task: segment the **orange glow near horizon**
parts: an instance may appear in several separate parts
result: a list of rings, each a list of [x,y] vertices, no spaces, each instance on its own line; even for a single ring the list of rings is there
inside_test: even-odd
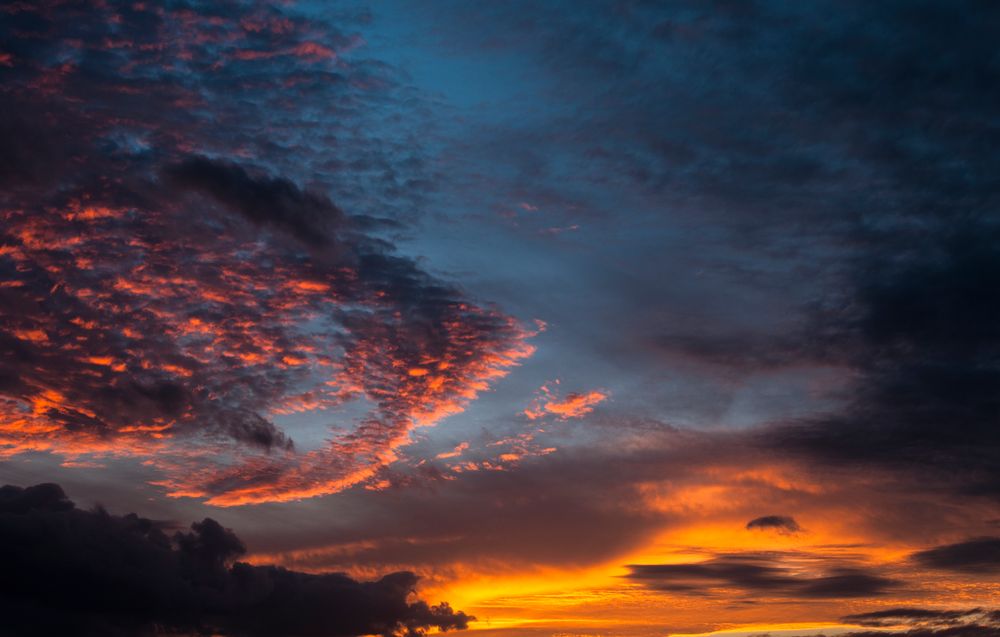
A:
[[[917,568],[908,557],[926,545],[879,533],[864,524],[864,516],[845,505],[834,505],[844,484],[823,488],[791,464],[766,468],[743,467],[728,473],[710,467],[690,486],[640,485],[636,505],[665,512],[671,521],[642,544],[594,565],[540,567],[529,563],[445,563],[433,568],[397,562],[392,568],[415,570],[425,576],[418,593],[428,601],[445,600],[477,617],[470,630],[506,637],[524,637],[553,634],[748,636],[770,631],[777,635],[800,636],[858,630],[858,626],[839,621],[845,615],[889,608],[927,605],[968,608],[988,607],[1000,592],[1000,583],[931,573]],[[786,577],[809,582],[841,569],[873,569],[895,578],[909,577],[922,583],[891,586],[885,594],[875,596],[811,597],[778,590],[753,591],[722,582],[696,594],[649,588],[629,577],[629,564],[702,565],[731,556],[763,556]],[[362,545],[322,547],[295,552],[253,555],[254,564],[275,563],[301,570],[344,568],[357,578],[375,577],[377,569],[351,567],[352,554],[379,551],[378,541]],[[775,488],[786,494],[812,493],[819,500],[810,508],[800,508],[796,530],[748,528],[749,511],[760,510],[756,498],[773,499]],[[465,443],[442,455],[447,458],[465,452]],[[781,608],[782,621],[775,622],[775,605]]]

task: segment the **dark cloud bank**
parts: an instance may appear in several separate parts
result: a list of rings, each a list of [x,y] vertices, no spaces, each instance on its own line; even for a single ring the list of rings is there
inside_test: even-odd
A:
[[[802,268],[829,249],[836,255],[823,270],[797,282],[813,291],[799,335],[776,338],[763,348],[772,360],[755,360],[756,365],[822,362],[851,369],[856,381],[841,410],[823,416],[797,419],[761,432],[762,444],[774,451],[834,465],[902,471],[915,484],[931,476],[938,488],[995,498],[1000,492],[1000,363],[1000,214],[1000,188],[993,175],[1000,162],[1000,94],[994,44],[1000,17],[996,3],[883,2],[807,3],[750,2],[705,4],[688,26],[680,17],[662,22],[663,27],[698,26],[696,44],[690,45],[677,28],[663,30],[678,49],[704,50],[726,69],[713,94],[695,97],[721,109],[720,121],[736,127],[716,138],[705,135],[691,145],[726,169],[723,176],[695,164],[681,173],[702,195],[721,198],[728,211],[722,223],[734,223],[741,213],[753,212],[753,223],[770,230],[740,238],[742,248],[758,256],[789,238],[805,251],[783,253],[782,262]],[[738,360],[759,350],[757,341],[717,342],[719,355]],[[649,136],[668,140],[678,132],[663,124]],[[662,168],[664,178],[679,173]]]
[[[17,637],[26,635],[135,636],[159,634],[186,635],[225,635],[245,637],[281,636],[420,635],[430,626],[444,630],[465,628],[472,618],[443,604],[432,607],[421,601],[408,601],[417,579],[411,572],[396,572],[373,582],[360,582],[341,574],[308,574],[271,566],[256,566],[237,561],[246,548],[234,533],[208,518],[170,536],[166,525],[131,514],[120,516],[98,509],[90,511],[78,509],[55,483],[29,487],[3,486],[0,495],[0,636]]]
[[[974,574],[1000,573],[1000,537],[983,537],[971,539],[963,542],[940,546],[919,552],[913,556],[917,563],[925,567]]]
[[[845,616],[840,619],[845,622],[874,627],[889,627],[903,624],[926,625],[954,625],[968,622],[976,619],[994,622],[1000,621],[1000,611],[986,611],[981,608],[974,608],[958,610],[941,610],[904,607]]]
[[[1000,611],[980,608],[955,609],[947,610],[903,607],[845,616],[840,619],[845,623],[880,629],[897,629],[891,632],[883,630],[855,632],[848,633],[842,637],[872,637],[888,635],[894,635],[898,637],[995,637],[1000,634]]]
[[[700,325],[690,326],[656,303],[681,283],[661,284],[670,262],[643,263],[652,279],[645,288],[632,281],[617,288],[615,315],[645,350],[712,364],[726,377],[786,366],[819,364],[849,369],[856,382],[841,411],[779,424],[761,433],[762,446],[815,463],[903,471],[914,483],[932,475],[935,484],[959,493],[995,497],[1000,493],[1000,301],[1000,187],[995,175],[1000,162],[1000,75],[995,54],[1000,5],[986,2],[677,2],[620,2],[612,12],[605,3],[504,3],[488,10],[458,2],[441,19],[458,21],[452,30],[471,50],[481,43],[529,54],[573,112],[530,132],[545,139],[548,159],[531,156],[548,170],[532,169],[531,174],[558,175],[559,149],[581,160],[572,178],[606,186],[621,183],[654,199],[657,217],[675,218],[692,208],[704,233],[687,238],[704,248],[710,268],[726,268],[724,256],[712,251],[709,237],[730,232],[728,243],[745,273],[732,284],[740,291],[711,306]],[[802,300],[802,329],[762,335],[740,333],[737,317],[754,313],[754,304],[740,304],[757,287],[781,286]],[[579,141],[576,147],[559,146],[565,138]]]
[[[791,570],[774,563],[773,556],[765,554],[734,554],[720,556],[704,562],[683,564],[637,564],[629,566],[630,572],[626,577],[655,590],[701,594],[717,589],[739,589],[756,596],[822,598],[870,597],[885,594],[901,583],[854,567],[834,567],[815,577],[805,577],[793,574]]]

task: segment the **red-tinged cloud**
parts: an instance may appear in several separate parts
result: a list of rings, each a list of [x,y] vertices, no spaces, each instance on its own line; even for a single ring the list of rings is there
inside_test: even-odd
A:
[[[532,421],[549,415],[562,420],[582,417],[592,412],[595,406],[608,398],[608,394],[604,391],[594,390],[583,393],[573,392],[560,396],[556,390],[544,384],[539,390],[539,394],[522,413]],[[558,386],[560,381],[556,380],[554,384]]]
[[[469,447],[469,442],[462,442],[455,447],[452,451],[439,453],[436,457],[438,459],[443,459],[460,457]]]
[[[333,203],[311,165],[323,162],[311,140],[340,121],[305,121],[294,93],[303,92],[345,114],[377,110],[390,100],[372,87],[392,90],[390,72],[338,56],[361,45],[360,39],[269,5],[236,3],[178,10],[117,2],[90,7],[43,3],[10,7],[0,14],[0,29],[16,64],[0,70],[0,100],[5,112],[0,210],[0,457],[36,451],[57,453],[76,465],[109,456],[138,457],[164,472],[160,482],[172,495],[201,497],[218,506],[288,500],[334,492],[370,479],[408,443],[411,431],[458,412],[533,351],[518,321],[430,275],[379,233],[396,222],[348,212]],[[356,400],[371,407],[356,425],[330,435],[327,446],[303,454],[272,420],[273,415],[332,409]]]

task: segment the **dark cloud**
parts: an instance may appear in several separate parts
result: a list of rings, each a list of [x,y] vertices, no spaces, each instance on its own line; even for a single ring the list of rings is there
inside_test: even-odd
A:
[[[874,575],[861,569],[847,568],[833,570],[822,576],[814,578],[802,583],[799,592],[806,598],[833,598],[879,596],[886,593],[900,584],[899,580],[892,579]]]
[[[989,619],[993,616],[980,608],[976,608],[957,610],[948,610],[913,608],[904,607],[843,616],[840,621],[874,627],[889,627],[903,625],[953,625],[965,623],[969,623],[971,617],[982,615]]]
[[[987,625],[971,624],[941,628],[920,628],[898,632],[889,633],[897,637],[995,637],[1000,634],[1000,627]],[[838,637],[884,637],[887,633],[883,631],[869,631],[861,632],[837,633]]]
[[[260,177],[255,179],[242,166],[201,157],[191,157],[182,162],[166,167],[166,174],[181,186],[204,192],[241,214],[255,224],[275,227],[288,232],[304,243],[318,247],[326,246],[331,238],[327,235],[344,224],[344,214],[325,197],[319,194],[303,192],[288,179]]]
[[[896,624],[890,624],[898,630],[886,631],[881,630],[857,632],[837,633],[841,637],[876,637],[890,635],[898,637],[995,637],[1000,634],[1000,624],[995,613],[976,614],[963,611],[940,611],[942,616],[947,616],[953,613],[959,618],[964,617],[964,621],[956,620],[945,620],[939,625],[923,625],[915,627],[903,628],[899,626],[909,624],[905,615],[901,616]]]
[[[835,567],[818,576],[811,577],[795,574],[793,570],[774,560],[776,556],[735,554],[720,556],[704,562],[680,564],[645,565],[641,564],[628,565],[631,573],[625,576],[652,589],[695,594],[705,594],[719,589],[736,588],[753,595],[764,596],[818,598],[842,598],[875,596],[885,594],[898,585],[898,581],[873,574],[859,568],[849,567]]]
[[[967,12],[953,16],[933,3],[889,3],[835,20],[820,33],[807,27],[819,14],[809,11],[791,20],[805,29],[787,40],[751,20],[747,38],[776,38],[795,65],[779,82],[785,106],[800,105],[808,136],[836,131],[846,143],[829,148],[822,164],[842,161],[865,167],[855,175],[829,173],[829,185],[859,180],[874,185],[869,194],[835,202],[836,223],[807,224],[828,233],[825,241],[839,247],[838,281],[810,311],[815,320],[803,330],[796,353],[851,368],[857,377],[843,410],[818,418],[804,418],[766,435],[775,446],[829,462],[935,475],[945,489],[996,496],[1000,437],[996,426],[1000,385],[1000,306],[991,292],[1000,282],[1000,192],[987,167],[1000,165],[995,117],[1000,101],[994,81],[997,71],[985,53],[1000,16],[995,7],[970,2]],[[757,16],[781,14],[773,4]],[[944,72],[953,63],[964,72]],[[785,178],[762,183],[786,184]],[[818,38],[800,39],[807,31]]]
[[[472,618],[445,605],[429,606],[423,601],[408,601],[418,578],[408,572],[392,573],[374,582],[360,582],[340,574],[309,574],[268,566],[257,566],[237,561],[246,550],[239,538],[210,518],[191,525],[190,531],[169,532],[167,525],[133,515],[117,516],[100,509],[86,511],[75,508],[57,485],[45,484],[22,489],[11,486],[0,487],[0,549],[4,566],[0,579],[0,609],[3,635],[94,635],[211,634],[247,637],[264,636],[334,637],[369,634],[390,635],[420,635],[431,626],[444,630],[465,628]]]
[[[912,557],[918,564],[931,568],[974,574],[980,574],[1000,572],[1000,537],[981,537],[957,543],[939,546],[915,553]]]
[[[749,521],[746,525],[746,530],[776,530],[780,532],[791,533],[796,533],[800,531],[800,527],[793,517],[776,515],[769,515],[756,518]]]
[[[825,418],[803,421],[773,432],[772,443],[829,461],[935,473],[943,485],[966,493],[997,494],[996,458],[1000,457],[1000,441],[995,424],[998,407],[1000,334],[997,330],[1000,308],[989,291],[1000,282],[1000,226],[984,214],[971,214],[964,220],[930,219],[923,221],[924,227],[907,230],[893,226],[893,238],[881,237],[882,247],[865,257],[853,294],[844,299],[844,312],[830,326],[826,342],[840,345],[862,377],[845,410]]]
[[[447,53],[524,56],[531,60],[526,90],[540,101],[558,96],[560,108],[536,109],[517,126],[485,126],[473,143],[462,146],[464,161],[482,148],[481,165],[497,162],[517,167],[508,188],[529,200],[551,202],[573,220],[600,218],[604,198],[608,222],[578,243],[628,270],[619,274],[577,263],[588,279],[574,288],[575,296],[596,299],[564,312],[564,324],[583,312],[605,313],[618,330],[580,330],[579,337],[602,347],[599,354],[634,369],[641,360],[657,395],[634,397],[695,423],[714,421],[754,379],[783,368],[828,366],[857,383],[832,397],[849,404],[824,418],[808,418],[809,413],[764,414],[770,420],[796,420],[765,438],[778,450],[836,463],[932,474],[945,489],[996,496],[1000,492],[997,358],[998,208],[1000,190],[993,176],[1000,165],[1000,91],[993,51],[1000,10],[987,2],[963,2],[957,11],[934,2],[703,3],[678,1],[618,3],[510,3],[486,9],[461,3],[426,10],[449,27],[440,47]],[[552,184],[568,179],[593,188],[585,205],[556,205]],[[604,249],[602,232],[621,232],[628,250]],[[659,375],[696,385],[696,390],[670,394]],[[790,412],[807,401],[800,390],[792,394]],[[628,232],[647,223],[663,232]],[[630,224],[621,224],[622,209],[629,209]]]

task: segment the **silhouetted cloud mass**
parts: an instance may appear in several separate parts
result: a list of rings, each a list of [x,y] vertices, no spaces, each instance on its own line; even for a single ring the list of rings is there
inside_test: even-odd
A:
[[[208,518],[170,534],[168,525],[131,514],[120,516],[98,509],[88,511],[77,509],[56,484],[44,484],[23,488],[8,485],[0,488],[0,597],[0,635],[27,635],[136,636],[169,633],[263,637],[342,637],[371,634],[417,636],[431,626],[444,630],[464,628],[472,618],[443,604],[433,606],[411,599],[417,579],[411,572],[392,573],[374,582],[360,582],[341,574],[309,574],[271,566],[257,566],[237,561],[247,549],[234,533]]]

